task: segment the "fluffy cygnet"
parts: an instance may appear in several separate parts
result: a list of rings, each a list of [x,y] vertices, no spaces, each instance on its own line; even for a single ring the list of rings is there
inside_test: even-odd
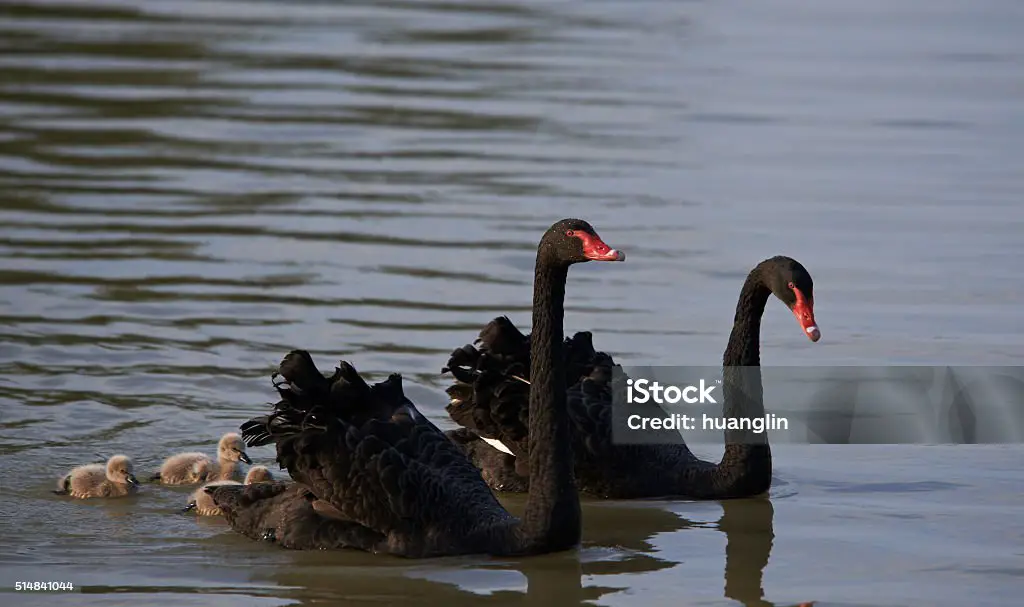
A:
[[[105,465],[99,463],[80,466],[73,469],[59,480],[58,489],[54,493],[82,499],[101,497],[121,497],[133,494],[137,491],[139,483],[133,473],[133,465],[131,459],[124,455],[115,455],[109,459]]]
[[[197,452],[180,453],[172,456],[164,461],[158,474],[151,476],[150,480],[157,480],[166,485],[186,485],[209,481],[231,480],[238,482],[243,476],[239,460],[251,465],[251,460],[246,453],[244,443],[237,433],[228,433],[222,436],[218,444],[218,454],[217,461],[211,460],[207,455]]]
[[[240,485],[237,481],[226,480],[207,483],[191,494],[189,503],[182,511],[186,513],[194,510],[198,516],[217,516],[222,514],[220,508],[216,506],[211,495],[204,491],[207,487],[214,487],[228,485]],[[273,480],[271,473],[265,466],[258,465],[251,468],[245,478],[245,485],[262,482],[268,482]]]

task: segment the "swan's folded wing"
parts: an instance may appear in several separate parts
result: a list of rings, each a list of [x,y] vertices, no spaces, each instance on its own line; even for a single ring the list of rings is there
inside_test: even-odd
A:
[[[489,487],[498,491],[522,493],[528,491],[529,485],[528,459],[517,457],[480,438],[475,432],[466,428],[457,428],[446,432],[446,436],[458,445],[481,475]]]
[[[613,384],[613,372],[615,365],[611,357],[603,353],[597,353],[590,363],[590,373],[568,389],[567,398],[568,409],[573,432],[574,457],[578,468],[581,461],[589,463],[593,466],[599,465],[613,456],[612,434],[613,412],[612,406],[614,390],[618,387]]]
[[[657,445],[620,445],[613,442],[613,402],[625,402],[626,377],[610,357],[598,352],[590,374],[568,390],[567,402],[573,433],[574,458],[577,481],[582,490],[611,497],[622,487],[636,487],[642,474],[633,467],[638,464],[644,467],[643,474],[659,469],[667,476],[658,479],[659,483],[664,481],[681,460],[693,457],[680,440],[679,432],[670,429],[646,430],[653,435],[658,435],[661,439]],[[632,406],[644,416],[663,417],[666,413],[655,403]],[[627,491],[623,495],[632,495]]]

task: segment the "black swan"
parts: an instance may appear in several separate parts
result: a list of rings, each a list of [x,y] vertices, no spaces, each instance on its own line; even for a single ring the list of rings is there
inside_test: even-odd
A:
[[[215,487],[209,491],[233,528],[250,538],[272,540],[285,547],[299,549],[351,548],[415,558],[459,554],[526,555],[570,549],[578,544],[581,530],[580,506],[574,480],[561,346],[565,281],[570,264],[588,261],[622,261],[625,255],[607,246],[587,222],[568,218],[553,225],[539,242],[534,285],[534,339],[531,352],[530,420],[528,432],[538,446],[529,455],[528,472],[533,481],[522,520],[513,517],[499,503],[471,461],[404,396],[399,374],[375,385],[367,385],[352,366],[343,361],[332,377],[323,377],[306,351],[293,351],[282,361],[277,387],[281,397],[272,414],[251,419],[240,428],[248,446],[276,443],[278,463],[298,482]]]
[[[613,358],[594,349],[590,332],[582,332],[565,341],[562,357],[568,391],[567,398],[578,490],[603,498],[631,498],[681,496],[697,499],[719,499],[747,497],[768,491],[772,472],[770,449],[764,434],[727,430],[725,454],[719,463],[701,461],[684,444],[620,445],[611,443]],[[449,432],[495,491],[528,491],[531,476],[521,460],[529,455],[527,393],[534,377],[528,372],[531,338],[519,332],[507,317],[494,319],[483,329],[477,342],[454,351],[442,372],[451,372],[456,382],[446,390],[451,398],[447,409],[451,418],[462,427]],[[806,335],[815,343],[821,337],[813,314],[813,281],[808,271],[793,258],[778,256],[761,262],[748,274],[739,297],[732,330],[723,358],[724,415],[760,417],[764,414],[760,370],[760,323],[769,295],[773,294],[790,308]]]

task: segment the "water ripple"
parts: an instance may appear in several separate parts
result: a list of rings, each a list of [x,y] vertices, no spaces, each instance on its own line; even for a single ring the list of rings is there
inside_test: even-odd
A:
[[[1019,114],[1022,12],[1009,0],[977,7],[947,0],[896,7],[878,0],[841,6],[792,0],[762,3],[415,0],[300,1],[230,0],[13,0],[0,3],[0,443],[6,462],[0,524],[19,511],[32,513],[2,531],[11,545],[3,571],[80,580],[82,605],[129,593],[142,605],[216,594],[218,602],[277,604],[326,600],[402,602],[426,596],[451,605],[539,596],[559,603],[661,601],[685,577],[691,601],[759,603],[765,597],[788,604],[816,598],[858,604],[920,600],[920,588],[942,588],[945,557],[987,570],[1013,534],[979,523],[1013,518],[964,498],[968,521],[937,531],[906,526],[923,505],[901,502],[900,487],[932,487],[920,479],[865,478],[822,485],[805,479],[807,459],[779,464],[798,492],[775,495],[778,543],[787,565],[760,579],[771,548],[772,513],[746,511],[739,527],[716,523],[720,504],[646,504],[637,512],[584,504],[589,526],[581,563],[564,556],[494,564],[489,578],[475,561],[457,561],[426,570],[353,555],[299,555],[259,549],[213,522],[175,516],[186,493],[148,487],[146,496],[121,504],[70,503],[49,493],[59,473],[72,465],[124,449],[147,471],[175,449],[212,450],[217,435],[268,409],[271,370],[290,348],[308,348],[325,369],[344,356],[373,379],[398,370],[425,413],[446,428],[443,365],[451,349],[473,341],[486,321],[504,313],[528,331],[535,244],[545,228],[563,216],[588,218],[611,245],[628,252],[628,263],[576,265],[567,284],[566,331],[593,330],[596,344],[626,364],[719,364],[744,276],[760,260],[779,253],[797,256],[814,273],[816,310],[827,337],[812,347],[777,301],[767,307],[762,340],[765,364],[994,363],[1020,361],[1019,286],[1024,178]],[[988,542],[983,552],[966,537],[912,555],[930,563],[897,580],[878,574],[865,597],[823,555],[877,562],[960,529]],[[989,587],[969,584],[929,598],[936,604],[975,600]],[[979,484],[995,473],[960,453],[958,460]],[[830,480],[857,463],[850,457],[820,472]],[[259,448],[253,457],[272,466],[272,448]],[[962,486],[950,480],[940,493],[959,496]]]

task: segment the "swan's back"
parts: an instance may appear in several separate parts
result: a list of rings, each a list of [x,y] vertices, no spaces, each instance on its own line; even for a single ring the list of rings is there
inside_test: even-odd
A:
[[[276,537],[288,536],[294,545],[314,543],[307,538],[292,538],[301,514],[309,515],[317,500],[331,506],[332,521],[347,523],[345,537],[358,537],[360,543],[351,547],[410,556],[488,552],[510,544],[509,536],[518,522],[501,507],[477,471],[456,445],[422,416],[404,394],[398,374],[372,386],[366,383],[349,363],[342,362],[330,379],[322,376],[307,352],[296,350],[282,361],[276,386],[281,397],[272,414],[255,418],[242,425],[242,435],[249,447],[276,443],[278,463],[298,482],[294,490],[281,483],[264,483],[243,488],[222,488],[213,493],[218,504],[231,502],[225,510],[234,527],[252,537],[255,529],[292,522],[284,531],[274,526]],[[299,500],[311,502],[307,508]]]
[[[529,383],[529,340],[504,316],[491,321],[482,331],[476,345],[468,345],[453,352],[444,371],[450,371],[456,381],[447,391],[452,400],[447,408],[450,417],[463,428],[447,432],[480,471],[489,486],[498,491],[523,492],[529,489],[528,452],[528,417]],[[614,391],[625,386],[614,384],[616,364],[611,356],[594,348],[591,332],[580,332],[565,340],[563,354],[566,368],[567,408],[572,429],[575,474],[578,489],[591,494],[609,497],[663,494],[664,481],[677,473],[681,464],[693,465],[696,459],[684,444],[675,444],[679,435],[665,429],[665,444],[647,445],[618,445],[612,442],[612,406]],[[513,455],[503,453],[479,437],[498,441],[512,451]]]

